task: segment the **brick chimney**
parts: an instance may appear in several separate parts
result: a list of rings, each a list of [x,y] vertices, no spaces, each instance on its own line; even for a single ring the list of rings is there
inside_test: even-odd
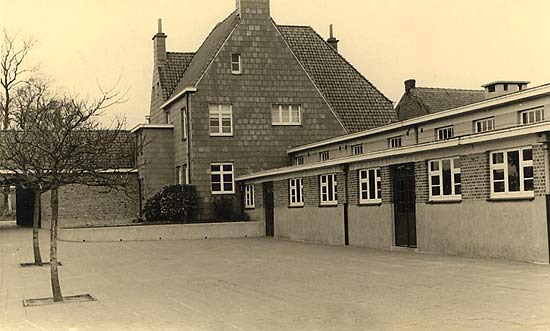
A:
[[[236,8],[240,16],[241,20],[251,20],[266,21],[270,21],[271,18],[270,13],[270,0],[236,0]]]
[[[405,88],[405,93],[407,93],[411,90],[416,88],[416,80],[414,79],[409,79],[404,82]]]
[[[333,29],[333,25],[331,23],[329,27],[330,32],[330,36],[327,40],[327,42],[334,50],[338,51],[338,46],[339,40],[334,37]]]
[[[158,31],[152,39],[154,42],[154,65],[161,65],[165,63],[166,59],[166,41],[167,35],[162,32],[162,20],[160,17],[158,20]]]

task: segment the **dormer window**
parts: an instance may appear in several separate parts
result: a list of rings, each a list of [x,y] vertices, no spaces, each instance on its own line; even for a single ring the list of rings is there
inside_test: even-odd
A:
[[[436,139],[439,140],[446,140],[450,139],[454,137],[454,127],[452,126],[449,126],[445,127],[436,129]]]
[[[241,68],[241,55],[239,54],[232,54],[231,57],[231,66],[232,74],[236,74],[237,75],[242,73]]]

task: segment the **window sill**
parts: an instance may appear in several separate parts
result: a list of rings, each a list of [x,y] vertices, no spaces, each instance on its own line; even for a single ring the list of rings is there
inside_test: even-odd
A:
[[[302,126],[302,124],[300,123],[272,123],[272,126]]]
[[[375,200],[371,201],[361,202],[357,205],[361,207],[376,206],[380,206],[382,205],[382,201],[380,200]]]
[[[212,134],[211,132],[210,137],[232,137],[235,135],[231,134]]]
[[[338,203],[332,203],[330,204],[326,203],[324,203],[319,204],[319,207],[322,208],[329,208],[338,207]]]
[[[431,199],[426,202],[426,204],[455,204],[462,203],[462,198],[449,198],[447,199]]]
[[[211,192],[211,195],[217,196],[218,195],[234,195],[235,193],[235,191],[231,192]]]
[[[242,75],[242,72],[232,72],[232,76],[233,75],[239,76]]]
[[[257,208],[254,206],[250,207],[246,207],[243,209],[248,210],[254,210]]]
[[[301,209],[305,207],[305,205],[289,205],[289,207],[287,208],[292,209]]]
[[[496,195],[492,195],[487,201],[495,202],[508,201],[531,201],[535,199],[535,197],[534,193],[529,193],[527,194],[510,194]]]

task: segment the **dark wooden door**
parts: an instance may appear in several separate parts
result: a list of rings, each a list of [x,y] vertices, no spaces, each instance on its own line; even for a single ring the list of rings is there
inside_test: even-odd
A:
[[[16,191],[16,222],[18,226],[27,227],[33,227],[34,207],[34,192],[32,189],[24,188],[20,186],[17,186]]]
[[[413,247],[417,247],[416,230],[416,206],[415,202],[416,198],[415,187],[415,170],[414,163],[395,165],[391,167],[391,172],[393,184],[393,188],[395,221],[395,242],[396,246]]]
[[[274,237],[274,204],[273,183],[271,182],[263,183],[263,189],[264,207],[265,211],[266,231],[266,236],[270,237]]]

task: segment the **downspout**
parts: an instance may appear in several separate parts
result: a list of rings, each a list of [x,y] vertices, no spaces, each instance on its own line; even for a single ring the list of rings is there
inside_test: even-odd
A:
[[[345,163],[342,167],[344,175],[344,185],[345,193],[344,214],[344,242],[345,246],[349,246],[349,201],[348,186],[349,165]]]
[[[187,113],[186,130],[187,128],[187,137],[186,141],[187,147],[187,184],[192,185],[191,181],[192,177],[191,172],[192,168],[191,167],[192,162],[191,161],[191,137],[192,133],[191,128],[191,122],[190,101],[191,93],[188,93],[186,99],[186,105],[185,110]]]
[[[547,241],[548,245],[549,263],[550,265],[550,162],[550,143],[548,140],[548,134],[546,134],[544,145],[544,152],[545,186],[546,210],[547,232]]]

